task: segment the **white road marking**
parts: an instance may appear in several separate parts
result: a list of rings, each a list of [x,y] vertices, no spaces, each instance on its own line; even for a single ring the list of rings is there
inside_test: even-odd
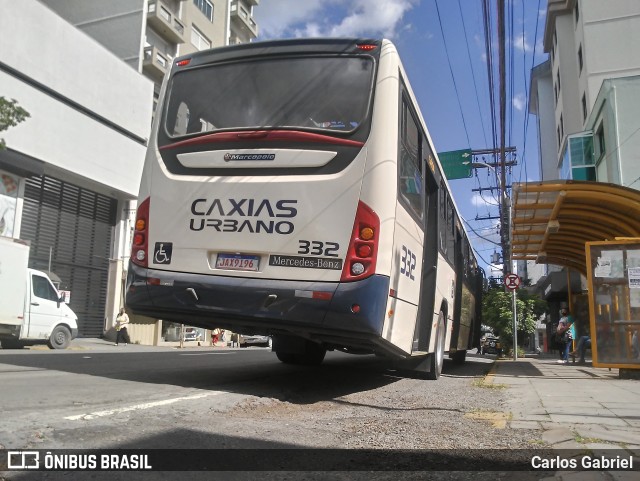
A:
[[[93,413],[77,415],[65,417],[66,420],[90,420],[99,417],[109,416],[126,412],[142,410],[173,404],[182,401],[186,401],[224,394],[224,392],[218,391],[214,391],[210,392],[195,395],[175,398],[130,406],[109,410],[94,412]]]
[[[209,352],[207,353],[180,353],[180,355],[187,356],[193,356],[212,355],[219,355],[236,354],[233,352]]]

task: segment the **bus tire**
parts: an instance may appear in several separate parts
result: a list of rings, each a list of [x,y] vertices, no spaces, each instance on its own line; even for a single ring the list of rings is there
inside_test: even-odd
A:
[[[446,326],[443,312],[441,311],[438,318],[438,323],[436,333],[436,340],[435,351],[429,357],[429,370],[426,374],[426,378],[430,380],[435,380],[439,379],[441,373],[444,360],[444,348],[446,332]]]
[[[297,364],[296,359],[296,354],[291,353],[287,352],[277,351],[273,351],[275,352],[278,359],[279,360],[283,363],[288,364]]]
[[[465,350],[457,350],[452,356],[452,360],[457,364],[462,364],[465,362],[466,358],[467,351]]]
[[[50,337],[48,342],[48,346],[52,349],[66,349],[69,345],[71,341],[71,334],[69,330],[64,326],[56,326],[53,330]]]
[[[275,350],[276,355],[280,361],[286,364],[303,365],[312,366],[321,364],[326,354],[326,349],[320,345],[309,341],[305,342],[305,348],[304,352],[285,352],[281,350]]]
[[[326,354],[326,349],[320,345],[312,342],[308,342],[304,353],[299,355],[300,364],[312,366],[313,365],[320,365],[322,362]]]

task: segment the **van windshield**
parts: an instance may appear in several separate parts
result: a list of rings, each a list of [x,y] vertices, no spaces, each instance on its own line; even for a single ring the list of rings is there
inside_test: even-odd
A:
[[[164,120],[164,124],[167,134],[173,138],[191,134],[233,129],[264,128],[315,129],[345,132],[352,132],[366,119],[371,95],[374,64],[372,59],[367,57],[346,57],[316,56],[318,57],[272,58],[214,65],[178,72],[171,80]]]

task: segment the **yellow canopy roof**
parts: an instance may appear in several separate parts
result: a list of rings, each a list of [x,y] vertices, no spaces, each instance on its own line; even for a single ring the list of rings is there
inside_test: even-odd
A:
[[[514,260],[535,259],[537,263],[554,264],[573,268],[586,275],[585,243],[591,241],[613,240],[618,237],[640,237],[640,191],[614,184],[584,181],[548,181],[533,183],[517,183],[513,185],[512,236],[512,251]]]

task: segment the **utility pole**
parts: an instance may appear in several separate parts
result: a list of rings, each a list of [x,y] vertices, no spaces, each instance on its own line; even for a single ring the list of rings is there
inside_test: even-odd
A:
[[[505,145],[506,117],[506,79],[505,56],[505,4],[504,0],[497,0],[497,11],[499,54],[499,72],[500,124],[500,176],[501,180],[500,184],[501,188],[500,205],[501,229],[501,242],[503,253],[503,277],[510,273],[511,269],[511,258],[509,240],[509,227],[510,223],[509,214],[508,200],[506,189],[506,168]]]

